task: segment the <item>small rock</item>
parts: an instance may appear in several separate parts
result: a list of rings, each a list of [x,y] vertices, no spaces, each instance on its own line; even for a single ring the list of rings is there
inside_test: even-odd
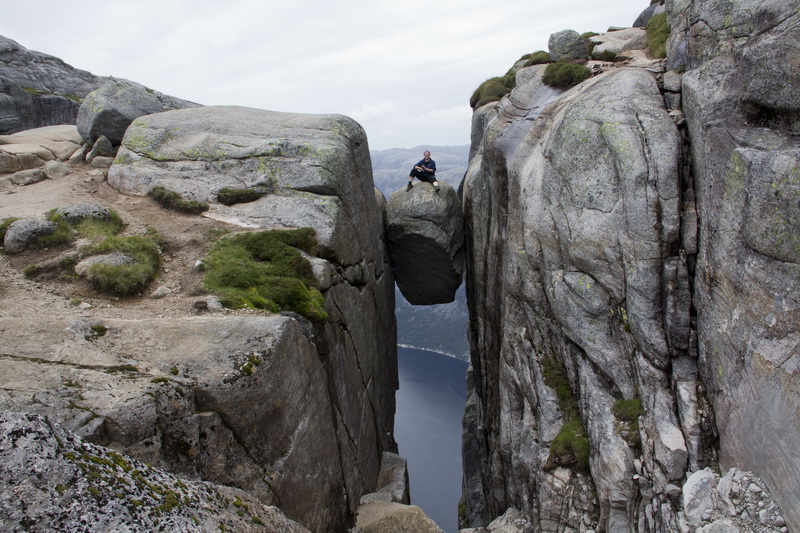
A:
[[[16,172],[11,175],[10,179],[13,184],[24,186],[33,184],[47,179],[47,177],[41,169],[30,169]]]
[[[98,168],[109,168],[112,166],[114,159],[110,157],[102,156],[94,157],[91,163],[93,167]]]
[[[763,489],[756,484],[755,483],[751,483],[748,487],[748,491],[754,494],[759,494],[763,492]]]
[[[60,161],[54,160],[49,162],[45,164],[44,169],[44,173],[47,178],[52,179],[56,179],[64,177],[72,173],[72,171],[69,166],[64,163]]]
[[[56,210],[56,213],[63,217],[69,223],[74,225],[85,219],[90,218],[103,220],[107,220],[111,218],[111,214],[109,209],[97,204],[82,202],[61,207]]]
[[[40,238],[54,233],[57,227],[56,223],[48,221],[31,219],[20,219],[11,223],[7,229],[4,239],[4,248],[7,253],[13,254],[22,252]]]
[[[149,298],[157,299],[161,298],[170,294],[173,292],[169,287],[164,286],[160,286],[150,294]]]
[[[75,273],[79,276],[84,276],[92,265],[97,264],[104,264],[114,266],[119,266],[127,264],[133,261],[132,257],[121,254],[114,253],[112,254],[107,254],[92,256],[78,263],[74,269]]]

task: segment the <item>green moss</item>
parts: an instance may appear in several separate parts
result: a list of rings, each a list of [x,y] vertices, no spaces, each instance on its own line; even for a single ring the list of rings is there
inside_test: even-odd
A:
[[[467,504],[466,500],[462,498],[458,504],[458,525],[459,529],[464,529],[468,527],[468,521]]]
[[[316,251],[315,231],[309,227],[296,230],[281,230],[244,233],[221,239],[215,243],[209,255],[204,260],[205,268],[204,287],[218,295],[223,306],[234,308],[264,309],[274,312],[285,310],[296,312],[313,321],[326,321],[327,315],[322,308],[324,302],[310,264],[300,253],[297,248],[313,255]]]
[[[151,383],[156,383],[154,384],[163,383],[168,383],[169,381],[169,379],[165,377],[159,377],[151,379]]]
[[[606,50],[598,54],[594,54],[593,57],[596,60],[608,62],[617,62],[617,55],[613,52],[609,50]]]
[[[548,65],[543,76],[543,82],[550,86],[558,88],[569,88],[583,81],[589,77],[592,72],[587,67],[567,62],[556,62]]]
[[[651,17],[646,28],[648,46],[654,58],[666,58],[667,54],[666,49],[666,42],[669,35],[669,27],[666,13],[662,13]]]
[[[251,521],[252,523],[260,525],[264,525],[264,523],[260,518],[256,516],[252,516]]]
[[[178,375],[179,373],[179,369],[175,366],[174,366],[170,369],[170,373],[173,375]]]
[[[541,360],[544,381],[546,385],[554,390],[557,394],[559,406],[565,419],[573,419],[578,417],[579,413],[579,408],[577,400],[573,392],[565,369],[555,357],[548,356]]]
[[[39,270],[38,265],[34,264],[29,264],[23,268],[22,272],[25,278],[30,279],[34,278],[38,274]]]
[[[210,205],[194,200],[187,200],[177,193],[173,191],[168,190],[161,186],[157,186],[150,190],[148,195],[155,200],[161,205],[166,208],[189,214],[198,214],[208,210]]]
[[[144,289],[149,282],[157,276],[160,263],[160,251],[158,245],[152,237],[134,236],[114,236],[106,239],[101,243],[92,247],[87,251],[90,255],[118,253],[132,258],[132,262],[121,265],[93,264],[87,272],[87,279],[97,291],[119,296],[128,296],[139,292]]]
[[[612,409],[613,414],[620,422],[619,430],[622,437],[630,446],[638,448],[641,444],[641,438],[639,432],[639,417],[644,416],[644,410],[640,398],[635,398],[618,400],[614,405]]]
[[[262,189],[239,189],[223,188],[218,192],[217,197],[219,203],[228,206],[242,203],[246,203],[254,201],[260,198],[266,194],[266,190]]]
[[[549,52],[541,50],[530,54],[528,54],[520,59],[526,60],[525,66],[527,67],[539,64],[543,64],[552,62],[552,58]]]
[[[584,429],[579,419],[575,419],[565,423],[554,440],[552,442],[550,448],[550,456],[548,460],[558,466],[569,467],[575,467],[578,471],[588,472],[589,468],[590,448],[588,439],[585,435]]]
[[[470,99],[470,105],[474,110],[490,102],[497,101],[510,92],[516,86],[516,73],[512,68],[504,76],[491,78],[482,83],[474,92]]]
[[[14,221],[19,220],[19,218],[15,217],[8,217],[0,221],[0,245],[2,245],[8,228]]]
[[[106,369],[106,373],[114,373],[122,371],[131,372],[138,372],[138,367],[128,364],[123,365],[113,366]]]
[[[85,218],[75,225],[75,229],[81,237],[89,238],[102,237],[106,237],[118,234],[123,229],[124,225],[118,214],[114,210],[109,210],[109,217],[105,219],[97,218]]]

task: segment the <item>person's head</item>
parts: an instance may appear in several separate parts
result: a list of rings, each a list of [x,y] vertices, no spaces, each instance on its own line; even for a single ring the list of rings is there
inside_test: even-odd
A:
[[[431,155],[429,151],[424,151],[423,155],[425,160],[430,159],[430,155]]]

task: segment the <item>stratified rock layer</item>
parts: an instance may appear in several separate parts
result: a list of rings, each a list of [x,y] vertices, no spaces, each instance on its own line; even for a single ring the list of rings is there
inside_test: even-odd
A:
[[[453,188],[445,182],[440,182],[441,191],[437,194],[428,183],[419,184],[409,191],[402,189],[392,195],[386,207],[387,217],[387,236],[396,282],[406,300],[415,305],[426,305],[448,303],[454,300],[456,291],[462,282],[464,267],[464,243],[463,219],[459,200]]]

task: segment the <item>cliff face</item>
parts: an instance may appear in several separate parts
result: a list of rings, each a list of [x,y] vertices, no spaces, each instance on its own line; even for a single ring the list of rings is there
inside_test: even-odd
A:
[[[345,117],[283,114],[244,108],[197,108],[141,117],[130,127],[108,178],[80,161],[70,162],[74,174],[21,188],[4,181],[16,194],[3,196],[3,216],[39,219],[50,209],[86,200],[113,208],[125,224],[125,235],[161,234],[160,300],[144,297],[114,298],[97,293],[75,276],[72,267],[87,243],[3,255],[0,308],[0,406],[6,411],[43,414],[84,439],[182,477],[238,487],[267,505],[273,505],[312,531],[342,531],[353,524],[360,497],[376,488],[383,451],[393,451],[394,394],[397,384],[394,284],[384,237],[383,218],[372,183],[364,129]],[[196,264],[208,252],[210,235],[279,227],[314,227],[318,253],[309,257],[327,318],[312,322],[292,312],[281,316],[249,311],[213,311]],[[212,204],[205,217],[168,212],[143,195],[157,185]],[[263,194],[258,200],[229,206],[216,203],[217,193],[222,188],[258,188]],[[106,519],[99,510],[88,518],[97,524]],[[23,509],[27,504],[23,494],[12,503]],[[106,489],[89,479],[82,480],[101,492]]]
[[[776,2],[729,9],[728,2],[666,2],[672,29],[667,73],[652,64],[645,68],[612,68],[564,92],[542,84],[542,65],[518,69],[516,88],[499,102],[475,109],[472,157],[463,188],[468,253],[467,268],[472,364],[464,436],[465,488],[470,523],[485,523],[512,506],[520,509],[537,530],[668,531],[689,530],[687,494],[680,491],[689,473],[718,465],[748,469],[766,480],[791,525],[799,524],[790,495],[797,493],[799,460],[791,447],[798,437],[797,404],[798,273],[795,254],[797,229],[797,64],[788,57],[797,57],[797,9]],[[685,122],[680,107],[682,69],[683,87]]]

